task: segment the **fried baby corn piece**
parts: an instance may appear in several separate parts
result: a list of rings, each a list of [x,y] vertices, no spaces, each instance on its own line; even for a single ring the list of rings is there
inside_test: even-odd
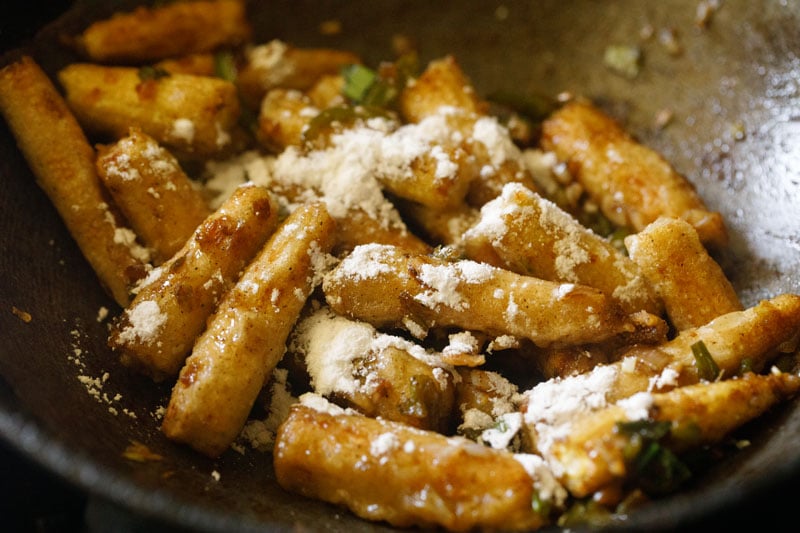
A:
[[[602,364],[609,364],[611,360],[609,347],[603,345],[595,346],[570,346],[558,348],[548,348],[542,349],[534,347],[532,354],[528,354],[528,358],[532,360],[536,368],[541,375],[543,379],[562,378],[582,374],[590,371],[595,367]]]
[[[122,363],[145,373],[159,381],[178,374],[196,338],[203,330],[218,301],[236,280],[244,267],[264,244],[277,225],[278,210],[267,190],[263,187],[244,185],[236,189],[221,207],[202,222],[181,250],[149,275],[139,286],[135,298],[113,324],[108,341],[110,348],[120,355]]]
[[[401,92],[399,103],[400,112],[406,121],[413,123],[420,122],[425,118],[438,113],[441,107],[450,107],[457,108],[474,115],[485,115],[488,110],[488,104],[480,99],[471,82],[465,74],[456,60],[451,54],[429,62],[424,72],[407,85]]]
[[[141,6],[130,12],[119,12],[107,19],[95,22],[76,37],[76,45],[90,59],[97,62],[118,63],[142,63],[195,53],[209,52],[224,46],[237,46],[249,40],[252,34],[252,29],[246,18],[245,2],[238,0],[222,0],[208,1],[197,0],[189,2],[172,2],[153,7]]]
[[[0,109],[38,183],[53,204],[104,288],[121,307],[129,303],[129,291],[146,272],[145,264],[150,260],[148,252],[136,244],[134,232],[122,225],[111,205],[95,168],[95,154],[84,133],[59,92],[47,75],[31,57],[25,56],[0,70]]]
[[[99,146],[96,163],[97,171],[118,207],[144,245],[153,250],[155,263],[159,264],[175,255],[192,235],[199,224],[212,213],[199,190],[181,168],[176,158],[150,137],[137,128],[131,128],[128,136],[109,146]]]
[[[706,346],[720,373],[710,379],[725,379],[742,374],[744,367],[760,373],[779,353],[789,353],[796,350],[800,328],[800,295],[779,295],[742,311],[728,313],[700,327],[680,332],[676,338],[660,346],[635,346],[625,352],[622,358],[610,364],[602,364],[583,374],[544,381],[522,393],[521,409],[525,414],[525,450],[545,453],[548,446],[547,438],[540,435],[540,429],[579,416],[584,412],[597,410],[638,393],[649,391],[663,392],[678,387],[696,384],[707,377],[700,375],[692,346],[700,341]]]
[[[334,242],[335,223],[320,202],[298,208],[281,225],[246,269],[236,284],[226,293],[215,312],[209,319],[207,328],[197,340],[173,389],[161,429],[169,439],[188,444],[198,451],[211,457],[220,456],[235,439],[244,425],[260,390],[284,353],[287,339],[309,295],[314,288],[325,264],[325,255]]]
[[[704,383],[678,388],[665,393],[642,393],[601,410],[573,420],[563,438],[556,438],[546,456],[554,471],[573,496],[584,497],[610,484],[635,476],[631,447],[635,445],[631,437],[617,424],[639,420],[650,422],[669,422],[669,430],[662,445],[675,454],[700,446],[717,443],[737,428],[761,415],[771,408],[793,396],[800,390],[800,376],[778,372],[767,375],[748,373],[738,378],[710,383]],[[639,454],[647,453],[648,449],[640,449]]]
[[[301,146],[303,142],[303,133],[312,118],[320,112],[305,94],[298,90],[279,88],[274,88],[267,92],[261,103],[258,118],[257,138],[260,144],[272,152],[279,153],[288,146]]]
[[[417,202],[435,209],[446,209],[462,205],[472,180],[477,177],[478,169],[460,141],[454,140],[447,118],[441,114],[425,118],[420,123],[399,125],[391,116],[378,113],[369,108],[344,106],[324,110],[310,122],[303,134],[307,147],[316,148],[309,156],[332,154],[344,151],[358,154],[363,162],[353,161],[354,164],[369,165],[371,173],[383,189],[395,196]]]
[[[573,284],[562,284],[519,275],[509,271],[471,261],[448,262],[428,256],[409,254],[395,247],[375,244],[359,246],[325,277],[323,285],[326,300],[333,310],[342,315],[369,322],[378,328],[393,327],[405,328],[418,338],[423,338],[431,326],[456,327],[466,330],[483,332],[494,336],[509,335],[526,338],[541,346],[578,344],[606,340],[623,333],[635,331],[638,326],[635,318],[625,314],[620,307],[598,290]]]
[[[338,257],[346,254],[359,245],[371,243],[380,243],[396,246],[413,253],[427,253],[431,251],[431,247],[407,228],[399,217],[394,221],[390,215],[385,222],[356,206],[343,209],[335,209],[333,215],[337,225],[336,240],[332,253]],[[265,185],[278,197],[281,203],[289,209],[306,202],[317,201],[325,201],[325,195],[316,190],[280,180],[280,176],[266,176],[261,172],[257,176],[258,183]],[[387,201],[386,212],[394,209]]]
[[[462,241],[466,257],[526,275],[553,281],[578,283],[596,288],[615,299],[628,314],[643,310],[659,316],[663,311],[663,305],[652,286],[635,263],[621,253],[608,241],[583,226],[575,219],[556,205],[517,183],[506,184],[500,196],[482,206],[480,220],[465,233]]]
[[[127,135],[130,127],[138,127],[180,158],[205,158],[224,155],[233,149],[240,109],[236,86],[231,82],[213,77],[178,74],[148,77],[143,70],[131,67],[109,67],[84,63],[77,63],[66,66],[57,76],[65,90],[67,102],[86,131],[118,139]]]
[[[462,148],[473,157],[480,171],[476,179],[471,180],[466,199],[470,206],[479,207],[499,194],[504,184],[511,182],[519,182],[532,190],[537,190],[532,177],[521,162],[521,153],[514,143],[507,128],[500,125],[496,118],[487,116],[488,104],[480,99],[470,81],[452,55],[431,61],[421,75],[407,84],[401,92],[399,103],[401,114],[407,122],[418,123],[438,115],[446,116],[451,134],[463,143]]]
[[[454,139],[446,117],[442,115],[432,115],[415,124],[406,124],[387,135],[379,147],[381,160],[376,171],[376,178],[386,190],[398,197],[413,201],[436,210],[455,208],[462,205],[473,180],[478,177],[478,168],[460,141]]]
[[[473,160],[465,150],[457,146],[436,145],[432,146],[430,152],[414,159],[410,164],[410,173],[405,176],[394,174],[379,174],[378,178],[384,189],[397,196],[438,211],[442,210],[457,209],[462,206],[471,183],[478,173]],[[402,138],[396,141],[403,142]]]
[[[354,207],[342,217],[336,217],[337,225],[337,241],[332,252],[337,256],[342,256],[348,253],[358,246],[373,243],[380,243],[397,247],[412,253],[424,254],[431,251],[431,247],[404,226],[398,226],[394,224],[386,225],[362,210]]]
[[[252,47],[247,51],[246,60],[239,72],[238,83],[245,101],[253,108],[257,108],[265,94],[271,89],[279,87],[304,91],[310,89],[322,77],[328,75],[338,75],[343,66],[362,63],[360,57],[356,54],[342,50],[323,48],[305,48],[295,47],[279,40],[272,41]]]
[[[541,144],[544,149],[555,153],[560,160],[566,162],[570,173],[578,180],[608,218],[617,225],[640,231],[661,216],[681,218],[693,225],[705,245],[724,247],[729,239],[721,214],[709,211],[691,183],[674,169],[660,154],[636,141],[611,118],[589,102],[575,100],[566,104],[545,120],[542,125]]]
[[[705,345],[719,370],[721,378],[727,378],[739,374],[747,368],[760,373],[779,353],[791,353],[797,348],[800,337],[800,295],[784,294],[762,301],[750,308],[721,315],[702,326],[682,331],[672,340],[661,346],[636,346],[625,352],[624,357],[634,357],[637,361],[636,372],[641,375],[647,374],[639,362],[651,368],[650,372],[657,374],[668,368],[678,373],[682,383],[694,383],[701,379],[708,379],[699,372],[696,358],[692,351],[692,345],[701,342]]]
[[[289,350],[304,359],[314,391],[336,403],[356,410],[368,416],[401,422],[413,427],[443,432],[448,431],[454,400],[454,371],[441,362],[441,358],[418,345],[399,337],[378,332],[369,324],[336,315],[326,308],[322,308],[298,323],[291,337]]]
[[[678,331],[700,326],[721,315],[744,309],[733,287],[720,266],[710,255],[702,244],[694,227],[682,219],[660,217],[638,233],[624,238],[630,257],[650,281],[664,302],[668,318]]]
[[[494,450],[459,437],[448,438],[435,432],[418,430],[399,423],[340,412],[334,414],[301,404],[295,404],[279,430],[274,451],[274,464],[277,481],[284,489],[346,507],[362,518],[374,521],[385,521],[396,527],[441,527],[451,531],[486,530],[533,530],[548,524],[548,517],[534,510],[533,501],[554,500],[553,508],[558,508],[562,488],[551,485],[551,477],[541,466],[540,458],[529,456],[536,471],[529,473],[523,463],[525,459],[506,451]]]
[[[371,242],[392,243],[418,251],[429,250],[430,246],[409,231],[393,204],[386,198],[376,177],[378,173],[398,172],[406,176],[412,158],[406,158],[409,154],[385,137],[386,131],[392,131],[395,125],[383,119],[377,119],[373,125],[378,129],[360,128],[366,131],[347,130],[334,138],[331,146],[325,149],[307,151],[290,146],[268,164],[248,172],[252,180],[267,186],[272,190],[278,188],[290,204],[313,197],[322,199],[337,222],[338,241],[334,251],[337,255],[357,245]],[[425,152],[427,145],[420,143],[410,155],[418,155]],[[388,152],[380,151],[386,145]]]

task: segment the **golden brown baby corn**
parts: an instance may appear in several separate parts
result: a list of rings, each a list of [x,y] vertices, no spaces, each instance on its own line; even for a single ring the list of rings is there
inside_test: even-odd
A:
[[[120,12],[109,18],[92,23],[76,39],[76,44],[87,57],[95,62],[141,63],[193,53],[208,52],[223,46],[237,46],[247,41],[252,36],[252,29],[246,17],[246,2],[239,0],[198,1],[165,3],[155,7],[141,6],[130,12]]]
[[[555,153],[560,160],[566,162],[570,172],[595,201],[606,216],[617,225],[640,231],[661,216],[682,218],[694,226],[704,244],[722,247],[728,243],[727,231],[721,215],[708,209],[691,183],[674,169],[660,154],[636,141],[611,118],[589,102],[574,100],[564,105],[543,122],[541,142],[543,148]]]
[[[211,211],[200,191],[199,185],[191,181],[172,154],[157,144],[155,140],[134,127],[130,130],[129,135],[112,145],[99,146],[96,164],[99,175],[121,211],[143,244],[153,250],[155,265],[160,264],[177,253]]]
[[[65,90],[65,98],[81,124],[88,132],[109,137],[114,140],[124,137],[132,126],[138,127],[180,158],[206,158],[230,153],[234,149],[240,113],[240,105],[236,87],[231,82],[218,78],[185,74],[149,75],[148,71],[131,67],[105,66],[87,63],[74,63],[59,71],[58,77]]]
[[[162,425],[162,431],[171,439],[182,442],[211,457],[220,456],[235,439],[244,425],[260,390],[284,353],[286,341],[309,295],[317,283],[318,269],[324,266],[324,254],[328,253],[334,243],[335,223],[320,202],[300,207],[287,218],[248,266],[233,288],[228,291],[209,320],[207,329],[198,337],[173,389]]]
[[[213,312],[218,301],[236,280],[244,267],[265,243],[277,224],[277,208],[267,190],[260,186],[240,186],[218,210],[204,220],[185,244],[172,258],[150,273],[149,277],[141,283],[132,302],[114,322],[108,340],[109,346],[120,355],[122,362],[147,374],[159,381],[177,375],[196,338],[205,328],[207,319]]]
[[[27,56],[0,69],[0,109],[8,124],[39,185],[50,199],[103,286],[121,307],[129,303],[129,292],[135,283],[145,275],[149,254],[136,241],[135,234],[124,226],[98,176],[95,166],[95,154],[79,124],[50,78],[31,57]]]

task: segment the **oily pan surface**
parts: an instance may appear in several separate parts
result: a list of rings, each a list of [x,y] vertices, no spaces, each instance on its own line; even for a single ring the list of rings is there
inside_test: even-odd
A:
[[[697,1],[640,1],[436,2],[378,2],[252,2],[251,9],[257,43],[277,37],[298,46],[338,47],[357,51],[369,66],[391,56],[391,36],[401,32],[417,41],[423,62],[452,52],[482,95],[511,91],[552,96],[564,90],[589,97],[625,124],[641,141],[658,150],[696,185],[711,209],[723,212],[731,232],[731,248],[719,259],[746,306],[778,293],[800,293],[800,216],[795,205],[800,197],[800,120],[797,116],[800,36],[800,8],[769,1],[727,0],[702,31],[694,24]],[[169,395],[169,388],[122,369],[106,347],[106,323],[97,320],[100,308],[120,311],[101,289],[45,195],[37,187],[5,124],[0,127],[0,260],[3,276],[0,321],[0,432],[14,445],[60,475],[135,512],[201,530],[323,528],[333,531],[370,531],[384,529],[331,506],[285,493],[275,484],[270,455],[248,449],[244,455],[230,451],[215,461],[168,441],[160,433],[155,412]],[[747,427],[752,445],[688,489],[631,515],[625,527],[656,529],[673,527],[741,501],[744,497],[800,470],[800,458],[794,444],[800,433],[800,411],[796,400]],[[75,57],[58,49],[59,34],[80,31],[91,17],[101,17],[130,3],[85,0],[37,38],[30,51],[51,74]],[[608,45],[640,46],[643,59],[638,77],[630,80],[611,71],[602,61]],[[143,443],[162,460],[133,462],[121,455],[132,441]],[[674,56],[658,39],[661,28],[673,28],[683,53]],[[320,35],[318,23],[332,19],[342,21],[341,35]],[[655,116],[665,108],[674,114],[671,123],[664,129],[655,126]],[[31,313],[30,323],[11,312],[12,307]],[[641,29],[651,26],[655,34],[642,41]]]

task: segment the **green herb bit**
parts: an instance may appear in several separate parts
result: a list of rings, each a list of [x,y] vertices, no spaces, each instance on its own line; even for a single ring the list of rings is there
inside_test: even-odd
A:
[[[698,445],[702,442],[703,434],[702,429],[695,420],[684,420],[686,421],[677,422],[673,424],[670,430],[670,441],[682,444],[681,448],[686,449]]]
[[[509,428],[509,427],[504,419],[501,418],[496,421],[494,428],[498,431],[502,433],[508,432]]]
[[[215,76],[230,82],[236,82],[238,74],[236,63],[233,53],[229,51],[219,51],[213,55],[214,65],[214,70]]]
[[[549,501],[545,500],[541,498],[539,492],[534,492],[532,498],[531,507],[533,511],[541,516],[546,517],[550,515],[552,507]]]
[[[354,64],[343,67],[342,74],[345,82],[342,91],[344,96],[357,103],[361,103],[374,83],[377,77],[377,73],[373,70],[360,64]]]
[[[640,456],[635,464],[635,479],[644,491],[651,494],[666,494],[675,490],[691,477],[691,471],[675,454],[666,447],[658,443],[652,442],[644,453]]]
[[[399,91],[397,87],[383,79],[377,78],[367,91],[360,103],[367,106],[380,107],[388,107],[399,95]]]
[[[629,436],[637,436],[644,439],[657,440],[667,436],[670,432],[673,423],[666,421],[661,421],[645,419],[639,420],[618,422],[616,426],[619,432]]]
[[[170,76],[169,72],[162,68],[148,65],[139,68],[138,72],[138,76],[141,81],[156,80],[166,77]]]
[[[703,340],[695,342],[691,347],[695,359],[698,375],[701,380],[710,381],[715,381],[720,375],[720,369],[708,350]]]
[[[393,63],[383,63],[377,71],[359,64],[345,66],[342,70],[345,83],[341,93],[353,103],[373,107],[389,108],[393,106],[409,79],[416,75],[418,68],[418,58],[415,52],[411,52],[401,56]]]
[[[691,476],[691,471],[675,454],[659,441],[668,437],[689,438],[693,435],[688,426],[680,431],[681,435],[673,435],[674,426],[671,421],[638,420],[617,423],[616,429],[621,433],[629,436],[629,440],[623,452],[626,462],[630,465],[632,480],[648,494],[662,494],[673,491]]]
[[[605,526],[612,522],[613,518],[611,511],[593,499],[589,498],[576,501],[563,513],[559,517],[557,521],[557,525],[562,528],[586,524],[587,525],[597,527]]]

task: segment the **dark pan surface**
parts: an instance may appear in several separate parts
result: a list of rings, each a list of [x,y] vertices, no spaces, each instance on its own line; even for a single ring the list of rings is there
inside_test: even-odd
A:
[[[694,25],[697,1],[588,0],[520,2],[339,1],[254,2],[251,8],[260,43],[276,37],[301,46],[343,47],[361,53],[368,65],[391,56],[391,36],[399,32],[415,39],[425,60],[453,53],[483,95],[508,89],[552,96],[565,90],[594,99],[625,124],[640,140],[659,150],[696,184],[709,206],[725,214],[732,236],[731,248],[720,260],[747,305],[780,293],[800,293],[800,67],[800,5],[791,2],[726,0],[704,30]],[[215,462],[165,440],[153,413],[164,404],[170,389],[123,370],[105,347],[106,323],[97,320],[100,308],[119,311],[101,289],[45,195],[36,185],[5,124],[0,124],[0,393],[0,434],[17,448],[75,484],[140,514],[203,531],[322,529],[347,532],[384,530],[330,506],[289,495],[275,485],[270,455],[248,450],[244,455],[231,451]],[[795,401],[745,429],[753,444],[686,491],[632,514],[624,527],[653,530],[672,528],[744,501],[746,497],[800,473],[800,405]],[[30,50],[50,73],[75,57],[58,50],[59,34],[80,30],[91,17],[101,17],[127,2],[80,1],[57,25],[44,30]],[[633,81],[613,73],[603,63],[603,51],[611,44],[638,45],[644,54],[641,72]],[[137,464],[121,455],[132,440],[144,443],[164,460]],[[672,56],[657,37],[663,28],[674,29],[683,52]],[[345,30],[335,37],[319,34],[319,22],[340,19]],[[672,122],[664,129],[654,126],[656,114],[665,108],[675,113]],[[29,312],[33,319],[27,324],[10,311],[14,307]],[[641,30],[650,25],[656,34],[643,41]],[[99,380],[93,385],[79,376]]]

